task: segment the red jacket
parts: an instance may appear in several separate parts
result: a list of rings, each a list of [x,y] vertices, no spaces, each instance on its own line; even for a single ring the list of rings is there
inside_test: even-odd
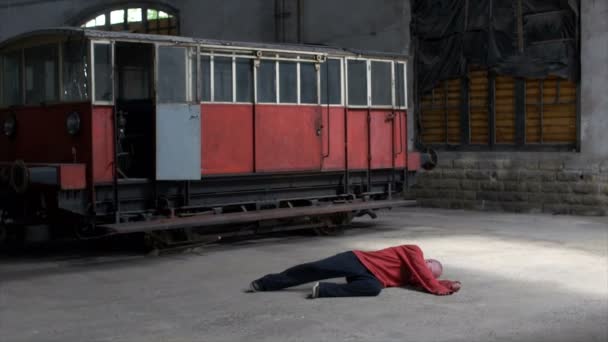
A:
[[[442,280],[437,280],[433,275],[426,265],[422,250],[417,245],[402,245],[404,246],[393,247],[378,251],[371,252],[357,251],[353,251],[364,266],[386,287],[397,287],[409,285],[423,289],[430,293],[438,295],[448,295],[454,293],[453,287],[454,281]]]

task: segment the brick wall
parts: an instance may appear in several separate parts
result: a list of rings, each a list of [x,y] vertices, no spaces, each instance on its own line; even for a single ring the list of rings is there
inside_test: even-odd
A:
[[[494,158],[448,157],[444,154],[441,158],[438,166],[434,171],[420,173],[413,191],[421,206],[442,208],[521,212],[539,212],[555,214],[594,215],[608,215],[608,162],[584,165],[578,162],[566,161],[561,159],[545,160],[532,159],[520,160]]]

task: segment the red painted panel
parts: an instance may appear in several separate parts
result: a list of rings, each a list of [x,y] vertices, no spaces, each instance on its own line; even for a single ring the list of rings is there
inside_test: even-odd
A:
[[[343,170],[346,168],[345,147],[345,109],[342,107],[330,107],[332,108],[323,107],[323,126],[324,126],[322,138],[323,142],[323,159],[322,170],[327,171]]]
[[[98,183],[109,182],[113,181],[114,142],[113,135],[114,137],[113,111],[113,107],[105,106],[95,106],[93,108],[91,129],[92,131],[92,174],[93,182]]]
[[[316,106],[274,105],[258,105],[256,111],[255,125],[256,157],[256,172],[306,171],[321,170],[321,145],[322,137],[317,135],[317,130],[321,125],[321,108]]]
[[[393,167],[393,150],[395,142],[393,135],[393,118],[394,112],[391,110],[371,110],[370,115],[371,152],[371,169],[389,169]]]
[[[348,155],[348,168],[357,170],[368,169],[368,121],[367,119],[368,113],[367,109],[361,110],[348,109],[348,113],[347,124],[348,129],[347,133]]]
[[[394,127],[395,147],[395,167],[402,169],[406,167],[407,161],[407,112],[396,112],[395,123]]]
[[[61,190],[81,190],[86,189],[87,182],[86,181],[86,164],[63,164],[58,166],[59,183]]]
[[[0,156],[3,161],[11,162],[18,159],[22,159],[27,163],[62,163],[87,162],[90,158],[90,116],[91,108],[89,103],[81,103],[79,104],[63,104],[33,107],[22,107],[14,109],[17,120],[17,132],[15,137],[9,139],[2,134],[0,141],[0,149],[4,151]],[[70,136],[66,129],[66,116],[73,111],[79,112],[81,121],[81,132],[76,136]],[[10,115],[11,111],[3,111],[0,115],[1,122]]]
[[[202,121],[202,175],[254,173],[253,105],[211,104],[204,104],[201,109]]]

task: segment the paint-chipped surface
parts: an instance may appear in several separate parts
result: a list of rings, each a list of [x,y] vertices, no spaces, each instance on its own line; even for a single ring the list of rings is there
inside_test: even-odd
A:
[[[321,238],[306,236],[281,237],[206,248],[192,253],[155,257],[117,254],[53,255],[42,257],[0,259],[0,329],[3,341],[461,341],[607,341],[608,334],[608,223],[605,219],[535,215],[518,215],[420,209],[406,209],[384,213],[378,221],[362,221],[340,238]],[[384,290],[378,298],[305,300],[309,285],[280,293],[243,293],[249,281],[265,273],[279,271],[288,266],[351,249],[374,249],[405,243],[418,243],[429,256],[443,260],[447,278],[463,281],[463,290],[454,296],[440,297],[399,289]]]

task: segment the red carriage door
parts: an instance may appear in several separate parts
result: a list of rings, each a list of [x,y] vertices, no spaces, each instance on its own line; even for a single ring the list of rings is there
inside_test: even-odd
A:
[[[404,98],[395,92],[394,84],[398,84],[402,90],[403,79],[395,76],[403,73],[403,64],[387,61],[371,60],[370,65],[371,90],[370,131],[370,140],[371,158],[370,165],[371,169],[389,169],[399,167],[404,167],[402,160],[405,160],[403,147],[404,141],[404,116],[400,109],[404,107]]]
[[[192,103],[192,84],[189,71],[193,66],[192,49],[187,47],[159,46],[157,50],[156,69],[156,179],[168,181],[174,180],[201,180],[201,138],[200,105]]]
[[[322,160],[323,120],[321,107],[318,100],[318,69],[313,61],[297,60],[292,61],[264,59],[259,62],[256,68],[255,145],[256,149],[255,160],[256,172],[280,172],[317,171],[321,169]]]

